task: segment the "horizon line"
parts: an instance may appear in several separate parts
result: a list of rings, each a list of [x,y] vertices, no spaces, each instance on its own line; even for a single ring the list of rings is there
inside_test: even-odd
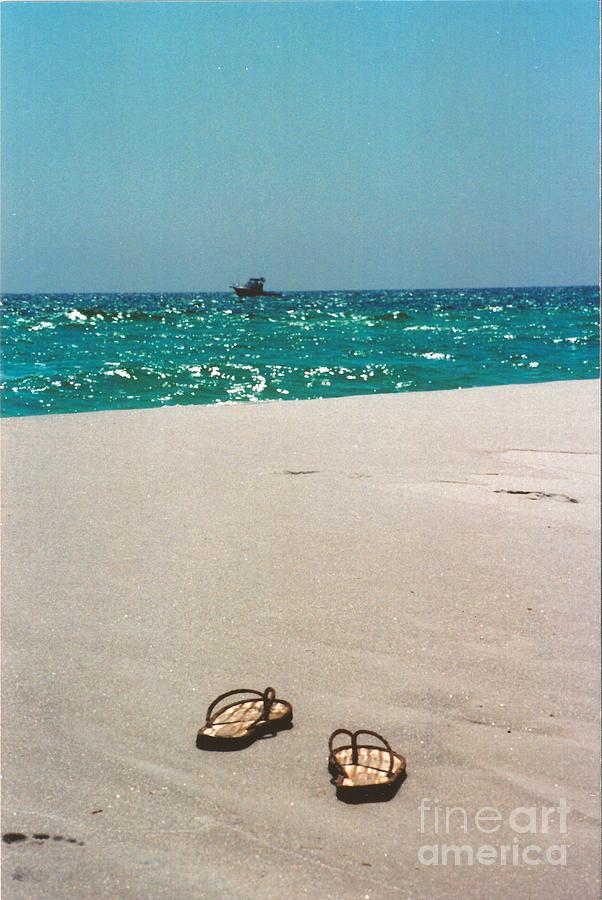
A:
[[[431,287],[407,287],[385,288],[378,287],[364,288],[336,288],[332,287],[315,289],[284,289],[279,293],[286,294],[304,293],[303,294],[336,292],[347,293],[388,292],[413,292],[503,290],[510,289],[515,290],[532,289],[573,288],[595,288],[601,290],[602,282],[592,283],[526,284],[491,285],[447,287],[443,286]],[[123,295],[154,294],[231,294],[232,290],[192,289],[185,290],[167,289],[142,290],[138,289],[100,290],[47,290],[41,291],[21,290],[17,291],[1,289],[0,293],[1,297],[10,296],[33,296],[46,295],[50,296],[67,295]]]

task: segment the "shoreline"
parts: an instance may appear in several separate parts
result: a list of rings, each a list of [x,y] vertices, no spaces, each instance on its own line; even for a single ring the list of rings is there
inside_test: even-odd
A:
[[[4,420],[3,725],[4,784],[3,831],[27,835],[25,841],[3,846],[4,888],[9,898],[110,897],[326,897],[465,897],[596,898],[599,894],[598,722],[599,652],[598,379],[330,398],[326,400],[190,405],[12,417]],[[374,729],[408,759],[408,777],[391,803],[348,806],[337,801],[326,770],[327,737],[337,727]],[[196,731],[212,698],[240,684],[262,690],[270,683],[295,709],[294,728],[239,753],[204,753],[195,748]],[[477,856],[483,846],[539,846],[542,863],[426,864],[422,848],[468,844]],[[520,832],[511,827],[513,809],[556,808],[548,831]],[[486,806],[502,815],[495,834],[478,831],[474,816]],[[469,831],[457,812],[444,832],[445,808],[464,809]],[[546,856],[565,846],[566,865],[551,863]],[[568,806],[566,833],[560,830],[563,800]]]
[[[506,382],[497,384],[434,388],[430,390],[404,390],[375,393],[352,394],[322,397],[300,398],[279,398],[248,400],[216,400],[203,403],[166,404],[160,405],[109,408],[90,410],[75,410],[71,412],[39,412],[5,416],[0,414],[0,422],[35,418],[56,417],[105,413],[133,413],[174,408],[181,409],[203,407],[253,407],[266,404],[281,404],[336,401],[410,395],[426,395],[464,391],[486,390],[544,385],[552,384],[600,382],[600,376],[593,376],[589,378],[569,378],[537,381],[528,381]]]

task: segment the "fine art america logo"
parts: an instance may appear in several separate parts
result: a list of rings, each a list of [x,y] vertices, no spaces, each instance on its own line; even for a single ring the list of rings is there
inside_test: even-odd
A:
[[[428,834],[431,841],[435,837],[435,843],[426,843],[418,848],[418,861],[425,866],[495,866],[542,865],[567,866],[567,847],[561,836],[566,835],[568,806],[565,799],[560,800],[558,806],[518,807],[503,811],[493,806],[485,806],[473,813],[460,806],[443,806],[436,800],[424,798],[419,805],[420,823],[419,830],[422,835]],[[500,828],[507,837],[501,842]],[[542,842],[538,841],[538,836],[546,836]]]

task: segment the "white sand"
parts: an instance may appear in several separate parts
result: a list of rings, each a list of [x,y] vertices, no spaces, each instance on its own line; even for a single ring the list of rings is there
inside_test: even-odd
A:
[[[598,898],[598,536],[597,381],[270,404],[181,408],[12,419],[4,421],[3,832],[23,832],[28,840],[3,846],[4,898],[507,898]],[[326,770],[327,740],[333,728],[362,726],[381,732],[408,760],[408,777],[391,803],[349,806],[337,801]],[[236,754],[197,751],[195,735],[209,701],[228,688],[271,685],[295,706],[295,728]],[[537,865],[505,863],[425,866],[419,860],[420,847],[446,843],[471,847],[534,846]],[[518,833],[507,820],[515,807],[556,806],[564,798],[569,806],[566,835],[553,815],[547,834]],[[475,828],[474,814],[483,806],[497,807],[504,820],[488,835]],[[419,806],[424,797],[441,810],[438,834],[430,811],[421,834]],[[457,812],[446,835],[445,807],[462,806],[470,817],[465,835]],[[544,862],[553,845],[566,846],[566,866]],[[84,842],[31,840],[39,832]]]

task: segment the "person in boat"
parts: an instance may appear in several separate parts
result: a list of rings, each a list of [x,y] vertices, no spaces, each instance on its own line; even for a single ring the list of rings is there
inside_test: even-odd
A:
[[[258,293],[263,293],[263,287],[265,279],[263,278],[250,278],[246,286],[247,287]]]

